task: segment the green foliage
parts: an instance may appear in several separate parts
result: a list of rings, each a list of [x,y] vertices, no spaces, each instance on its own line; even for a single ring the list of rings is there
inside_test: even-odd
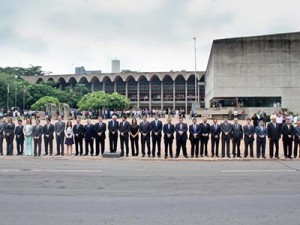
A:
[[[29,68],[15,67],[9,67],[1,68],[0,66],[0,73],[3,73],[11,75],[24,76],[42,76],[46,74],[46,72],[42,70],[42,67],[40,66],[35,66],[31,65]]]
[[[57,105],[58,107],[59,102],[60,101],[56,98],[50,96],[46,96],[41,98],[32,105],[31,104],[31,109],[34,110],[41,111],[45,111],[46,107],[46,104],[52,103]]]

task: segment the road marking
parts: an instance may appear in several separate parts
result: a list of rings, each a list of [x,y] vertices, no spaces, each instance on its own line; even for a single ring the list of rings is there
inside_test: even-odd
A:
[[[101,173],[104,171],[100,170],[60,170],[40,169],[0,169],[0,173],[4,173],[19,172],[48,172],[67,173]]]
[[[222,173],[261,173],[268,172],[266,173],[279,172],[297,172],[297,170],[221,170]]]

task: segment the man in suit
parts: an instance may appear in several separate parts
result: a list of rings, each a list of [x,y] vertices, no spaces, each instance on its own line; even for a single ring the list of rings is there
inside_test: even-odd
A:
[[[286,117],[285,123],[281,126],[281,130],[283,143],[284,153],[285,158],[288,159],[286,158],[292,159],[292,148],[294,133],[294,126],[292,125],[289,117]]]
[[[117,116],[113,114],[112,119],[108,124],[109,135],[110,151],[111,152],[113,153],[117,151],[118,132],[119,126],[119,122],[117,120]]]
[[[233,157],[237,157],[241,158],[240,147],[240,143],[243,138],[243,130],[242,125],[238,123],[238,119],[236,118],[234,118],[234,124],[232,126],[232,136],[233,150],[232,155],[233,153]]]
[[[129,134],[130,124],[127,120],[127,119],[126,115],[123,115],[122,118],[122,120],[119,125],[120,140],[121,148],[121,157],[125,156],[124,155],[124,146],[125,144],[126,152],[126,157],[128,157],[129,153],[129,147],[128,143],[129,139]]]
[[[32,130],[33,135],[34,147],[34,156],[41,156],[41,148],[42,140],[43,130],[43,126],[40,125],[40,120],[38,119],[36,119],[36,123],[33,127],[33,132]]]
[[[161,144],[162,130],[163,126],[161,121],[159,119],[158,121],[158,116],[159,115],[155,114],[155,120],[151,122],[151,126],[152,140],[152,155],[153,159],[155,157],[156,149],[156,144],[157,146],[157,157],[160,158],[161,156]]]
[[[201,135],[201,131],[200,127],[197,123],[197,119],[195,118],[192,119],[192,123],[189,127],[189,134],[190,132],[189,138],[191,145],[191,158],[194,158],[194,155],[197,159],[199,156],[199,139]]]
[[[75,142],[75,156],[78,156],[80,154],[81,157],[83,154],[83,145],[84,131],[84,127],[81,123],[81,118],[78,117],[76,121],[76,125],[73,126],[73,130]]]
[[[208,157],[208,153],[207,146],[209,140],[210,128],[210,124],[207,123],[207,119],[205,117],[203,120],[203,123],[200,124],[201,134],[200,138],[201,144],[200,151],[200,155],[202,158],[204,153],[206,157]]]
[[[17,150],[17,155],[23,155],[24,143],[24,136],[23,129],[22,120],[18,120],[18,126],[16,126],[15,131],[16,140]]]
[[[298,152],[298,146],[300,146],[300,118],[298,118],[297,123],[294,129],[294,158],[297,158]],[[299,152],[299,156],[300,158],[300,154]]]
[[[220,125],[216,122],[218,122],[217,119],[213,119],[213,126],[212,124],[210,129],[211,133],[211,156],[214,157],[214,156],[219,157],[219,145],[221,129]]]
[[[49,118],[47,118],[46,123],[44,126],[43,131],[44,135],[44,139],[45,153],[44,155],[48,155],[49,152],[50,154],[51,157],[53,153],[53,148],[54,130],[54,126],[55,125],[51,124],[51,119]],[[48,150],[49,148],[49,151]]]
[[[142,118],[143,120],[140,124],[141,141],[142,149],[142,157],[146,156],[145,155],[145,145],[147,145],[147,154],[150,159],[150,153],[151,155],[150,148],[150,139],[151,125],[147,120],[147,116],[145,115],[144,114]]]
[[[270,158],[272,159],[274,155],[274,144],[276,149],[275,152],[275,156],[278,160],[279,158],[279,141],[281,137],[280,131],[280,127],[277,123],[276,125],[276,116],[272,115],[274,116],[271,116],[271,122],[268,124],[267,129],[268,136],[269,142],[269,150]]]
[[[226,154],[229,159],[230,157],[230,142],[232,131],[232,126],[229,122],[228,124],[228,117],[226,117],[225,116],[224,121],[220,126],[222,135],[221,137],[222,141],[222,158],[226,157],[225,156],[225,146],[226,148]]]
[[[260,125],[256,127],[255,130],[257,142],[257,158],[260,158],[261,155],[264,159],[266,159],[265,155],[266,141],[267,133],[267,129],[263,120],[260,120],[259,124]]]
[[[169,117],[167,120],[167,125],[166,123],[163,127],[164,136],[165,152],[165,159],[169,158],[168,157],[168,150],[169,152],[170,158],[173,158],[173,152],[172,148],[173,146],[174,134],[175,128],[173,124],[172,123],[172,119]]]
[[[87,123],[84,127],[84,131],[85,147],[85,155],[83,156],[88,156],[89,152],[92,157],[94,153],[94,148],[93,146],[95,133],[94,132],[94,125],[91,124],[91,120],[89,119],[88,118]],[[90,152],[89,150],[90,147]]]
[[[105,145],[106,133],[105,135],[106,129],[106,125],[103,121],[103,117],[101,116],[99,116],[98,119],[98,123],[96,123],[94,127],[95,131],[96,147],[96,155],[97,157],[100,153],[101,151],[101,156],[105,151]]]
[[[64,134],[65,128],[65,124],[62,120],[62,117],[60,116],[58,116],[58,120],[55,124],[55,128],[54,126],[56,136],[57,150],[57,156],[62,155],[63,157],[64,153],[64,142],[65,132]]]
[[[177,123],[175,127],[176,137],[176,156],[174,157],[178,158],[179,157],[181,148],[182,148],[183,154],[185,158],[188,158],[186,147],[187,135],[188,127],[186,123],[183,123],[183,119],[181,116],[179,119],[179,123]]]
[[[250,146],[250,157],[252,158],[254,157],[253,152],[253,147],[254,137],[255,129],[253,125],[251,125],[251,120],[249,117],[247,120],[247,124],[243,127],[244,137],[245,148],[244,157],[247,158],[248,156],[248,149]]]
[[[4,135],[5,123],[2,116],[1,118],[0,116],[0,155],[3,156],[3,145]]]

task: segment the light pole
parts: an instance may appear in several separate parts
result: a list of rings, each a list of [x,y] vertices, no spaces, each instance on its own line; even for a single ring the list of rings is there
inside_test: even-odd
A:
[[[16,75],[15,78],[15,109],[17,106],[17,83],[18,75]]]
[[[198,98],[197,89],[198,89],[197,86],[197,52],[196,41],[196,37],[193,37],[194,43],[194,49],[195,65],[195,101],[197,104],[197,96]]]

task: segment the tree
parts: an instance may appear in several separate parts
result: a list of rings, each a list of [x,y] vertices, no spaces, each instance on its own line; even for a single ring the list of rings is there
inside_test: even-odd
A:
[[[107,104],[108,102],[107,108],[112,109],[120,110],[123,109],[127,109],[129,107],[130,101],[129,99],[124,96],[117,93],[114,93],[107,96],[108,97]]]
[[[57,107],[59,103],[60,103],[58,99],[50,96],[46,96],[41,98],[32,105],[31,104],[31,108],[32,110],[41,111],[45,111],[46,107],[46,103],[47,104],[51,103],[57,105]]]

